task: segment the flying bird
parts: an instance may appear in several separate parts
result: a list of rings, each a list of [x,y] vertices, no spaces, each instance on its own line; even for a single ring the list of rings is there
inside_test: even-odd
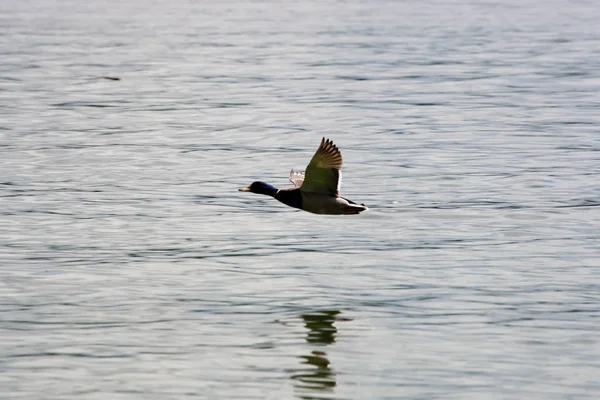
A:
[[[239,191],[268,195],[289,206],[313,213],[318,214],[340,215],[345,214],[358,214],[369,209],[363,204],[358,204],[340,196],[342,157],[341,153],[337,147],[331,140],[323,138],[320,145],[307,167],[305,173],[296,172],[292,169],[288,179],[294,184],[295,188],[283,189],[278,189],[267,183],[260,181],[253,182],[250,186],[239,189]]]

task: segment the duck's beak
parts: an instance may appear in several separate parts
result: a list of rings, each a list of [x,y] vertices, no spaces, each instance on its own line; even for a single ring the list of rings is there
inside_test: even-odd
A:
[[[249,186],[247,187],[246,187],[238,189],[238,191],[245,192],[250,192],[251,190]]]

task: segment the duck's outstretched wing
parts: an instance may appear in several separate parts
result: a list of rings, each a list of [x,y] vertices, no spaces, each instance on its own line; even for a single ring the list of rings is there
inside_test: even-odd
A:
[[[301,187],[303,183],[305,178],[305,174],[302,172],[296,172],[292,169],[290,172],[289,179],[294,185],[296,187]]]
[[[306,168],[304,181],[300,189],[301,191],[306,192],[325,194],[339,198],[339,194],[341,179],[342,155],[338,148],[331,140],[323,138],[319,147]]]

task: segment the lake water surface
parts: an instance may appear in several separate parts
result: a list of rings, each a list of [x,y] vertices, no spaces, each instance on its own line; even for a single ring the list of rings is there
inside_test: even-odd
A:
[[[575,399],[600,398],[600,7],[597,1],[331,1],[327,2],[81,1],[6,0],[0,4],[0,398],[10,399]],[[270,198],[236,191],[258,179],[286,188],[289,169],[303,170],[323,136],[331,138],[344,154],[343,195],[371,208],[360,216],[319,216],[288,208]]]

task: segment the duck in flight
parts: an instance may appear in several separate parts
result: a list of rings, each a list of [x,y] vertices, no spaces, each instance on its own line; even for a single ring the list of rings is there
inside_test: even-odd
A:
[[[238,190],[240,191],[268,195],[289,206],[313,213],[318,214],[340,215],[345,214],[358,214],[369,209],[363,204],[357,204],[340,196],[342,157],[341,153],[337,147],[331,140],[323,138],[320,145],[307,167],[305,173],[296,172],[292,169],[288,179],[294,184],[295,188],[283,189],[278,189],[267,183],[259,181],[254,182],[249,186]]]

